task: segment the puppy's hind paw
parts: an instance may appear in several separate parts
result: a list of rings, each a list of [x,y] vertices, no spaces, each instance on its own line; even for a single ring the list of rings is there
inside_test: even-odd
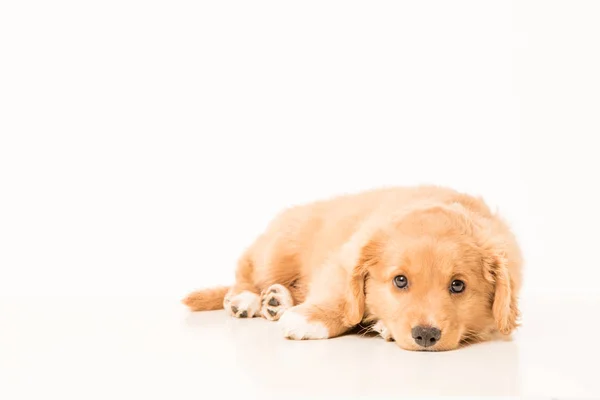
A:
[[[239,318],[251,318],[258,315],[260,308],[260,298],[258,294],[247,291],[242,292],[232,296],[226,296],[224,300],[224,307],[227,312],[233,316]]]
[[[293,306],[293,300],[289,291],[285,286],[278,284],[274,284],[261,293],[261,308],[260,313],[266,320],[278,321],[285,311]]]

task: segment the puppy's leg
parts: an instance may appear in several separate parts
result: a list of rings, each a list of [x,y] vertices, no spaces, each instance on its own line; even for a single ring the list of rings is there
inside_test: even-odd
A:
[[[261,293],[261,309],[260,314],[266,319],[276,321],[280,319],[280,318],[286,310],[293,306],[293,299],[289,290],[284,286],[280,284],[274,284]]]
[[[327,260],[310,282],[308,295],[305,302],[286,311],[279,321],[285,337],[298,340],[305,339],[323,339],[335,337],[345,333],[361,322],[364,315],[365,300],[363,263],[359,261],[360,255],[360,248],[350,241],[348,245],[344,245],[338,254]]]
[[[260,299],[259,292],[253,281],[253,265],[247,252],[240,260],[236,272],[236,283],[228,292],[225,296],[223,303],[225,310],[234,317],[241,318],[251,318],[259,315],[260,309]]]
[[[288,310],[281,316],[279,323],[286,338],[297,340],[308,339],[325,339],[334,337],[344,334],[361,321],[359,317],[355,322],[351,314],[353,304],[347,300],[352,290],[347,282],[351,279],[344,270],[335,266],[326,264],[311,283],[308,295],[305,302]],[[337,282],[333,286],[332,282]]]

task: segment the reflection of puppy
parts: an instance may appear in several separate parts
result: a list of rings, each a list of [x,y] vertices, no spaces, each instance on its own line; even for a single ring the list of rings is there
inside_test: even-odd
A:
[[[413,188],[388,188],[339,197],[289,209],[280,214],[239,260],[234,287],[202,290],[191,294],[182,301],[194,311],[224,308],[234,316],[241,318],[259,316],[272,320],[279,320],[285,336],[292,339],[323,339],[338,336],[360,323],[375,323],[374,328],[403,348],[413,350],[446,350],[456,348],[462,343],[489,339],[494,332],[509,334],[518,324],[517,296],[520,286],[521,255],[514,237],[504,222],[490,211],[482,200],[444,188],[425,186]]]

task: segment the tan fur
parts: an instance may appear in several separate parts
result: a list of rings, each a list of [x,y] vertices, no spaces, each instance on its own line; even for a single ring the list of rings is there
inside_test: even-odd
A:
[[[278,282],[288,288],[296,305],[293,310],[303,315],[311,322],[319,322],[328,328],[330,337],[341,335],[359,323],[382,321],[400,347],[408,349],[419,349],[411,337],[411,329],[417,325],[434,325],[443,331],[440,341],[428,350],[445,350],[459,347],[463,343],[487,339],[495,332],[509,334],[517,325],[518,314],[517,300],[521,282],[521,255],[515,239],[506,224],[486,206],[482,200],[447,188],[424,186],[411,188],[386,188],[348,195],[291,208],[278,215],[267,229],[241,257],[236,274],[236,283],[229,291],[227,298],[245,291],[257,293]],[[217,303],[222,303],[226,293],[222,289],[218,291],[201,291],[189,296],[185,302],[194,310],[214,309]],[[466,288],[463,293],[451,294],[448,288],[453,279],[465,280]],[[403,291],[393,286],[393,278],[401,273],[409,279],[409,288]]]
[[[230,288],[228,287],[217,287],[219,288],[214,288],[197,291],[190,293],[187,297],[182,300],[182,303],[189,307],[193,311],[200,311],[217,310],[223,308],[223,301],[226,294]]]

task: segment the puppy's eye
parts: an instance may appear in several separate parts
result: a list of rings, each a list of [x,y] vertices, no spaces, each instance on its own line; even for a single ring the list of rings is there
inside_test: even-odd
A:
[[[396,287],[400,289],[404,289],[407,288],[408,284],[408,282],[407,278],[403,275],[399,275],[395,277],[394,276],[393,282]]]
[[[450,289],[451,293],[459,293],[463,292],[465,288],[465,284],[463,281],[459,280],[453,280],[450,286]]]

